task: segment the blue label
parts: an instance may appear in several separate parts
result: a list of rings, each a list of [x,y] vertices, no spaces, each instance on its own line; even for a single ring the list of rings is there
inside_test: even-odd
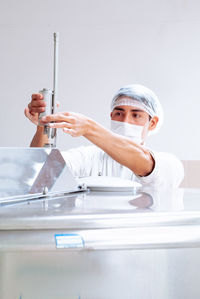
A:
[[[65,248],[83,248],[84,246],[84,241],[82,237],[78,234],[56,234],[55,237],[56,244],[56,248],[62,249]]]

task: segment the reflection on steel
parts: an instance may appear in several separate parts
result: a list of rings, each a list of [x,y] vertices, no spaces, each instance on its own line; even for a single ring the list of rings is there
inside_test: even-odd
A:
[[[7,198],[8,201],[25,201],[23,200],[42,197],[48,194],[59,193],[64,193],[80,191],[77,184],[58,149],[32,148],[0,148],[0,203],[5,202]]]

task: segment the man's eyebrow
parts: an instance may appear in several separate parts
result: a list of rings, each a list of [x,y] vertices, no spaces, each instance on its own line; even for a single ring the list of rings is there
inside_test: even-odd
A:
[[[131,109],[131,112],[145,112],[141,109]],[[125,109],[117,107],[115,108],[114,109],[114,110],[123,111],[125,111]]]
[[[115,107],[114,110],[123,111],[125,111],[123,108]]]
[[[133,109],[130,111],[135,112],[144,112],[144,110],[140,109]]]

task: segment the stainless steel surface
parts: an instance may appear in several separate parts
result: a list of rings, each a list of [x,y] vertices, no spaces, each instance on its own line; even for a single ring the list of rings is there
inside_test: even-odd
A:
[[[42,88],[44,89],[38,92],[43,95],[43,102],[44,100],[46,104],[45,109],[45,111],[39,114],[39,124],[41,119],[44,116],[52,114],[54,110],[53,108],[54,98],[54,92],[51,91],[53,90],[46,88]],[[45,124],[44,127],[44,133],[42,134],[47,135],[47,143],[44,144],[44,147],[49,148],[55,148],[56,146],[56,130],[55,128],[51,128],[50,129],[49,124]]]
[[[68,169],[65,162],[58,149],[30,148],[0,148],[0,203],[16,201],[24,201],[26,198],[30,200],[32,198],[31,194],[33,194],[37,197],[43,197],[43,191],[47,186],[49,193],[68,192],[74,192],[79,190],[77,183]]]
[[[43,95],[43,102],[44,100],[46,104],[45,109],[45,111],[40,113],[39,116],[39,123],[41,126],[40,121],[43,116],[44,116],[48,115],[52,113],[52,90],[48,88],[44,88],[38,92]],[[47,126],[45,126],[45,131],[47,128]],[[47,134],[47,131],[43,132],[46,134]]]
[[[69,231],[77,234],[81,234],[84,240],[84,249],[91,249],[148,248],[195,247],[200,245],[200,211],[188,210],[188,198],[194,197],[197,194],[186,193],[183,197],[182,190],[178,190],[181,192],[176,192],[179,203],[178,209],[173,201],[174,210],[168,211],[160,211],[161,207],[159,202],[158,211],[154,200],[150,194],[143,192],[136,194],[122,194],[95,192],[75,194],[66,196],[53,196],[42,199],[21,204],[0,206],[0,229],[5,231],[0,233],[1,239],[0,246],[0,250],[15,245],[20,248],[27,248],[25,245],[27,240],[37,238],[38,243],[34,242],[30,244],[37,250],[43,249],[42,243],[45,239],[45,245],[50,250],[54,250],[55,244],[55,239],[49,239],[49,231],[53,233]],[[18,234],[13,238],[14,242],[9,243],[6,238],[8,230],[18,230],[21,232],[12,232]],[[180,210],[180,196],[183,203],[187,208]]]
[[[0,299],[16,298],[61,299],[111,299],[116,298],[135,299],[185,299],[189,298],[196,299],[200,297],[200,288],[198,279],[200,264],[200,190],[167,190],[146,190],[137,194],[93,192],[63,196],[52,196],[44,199],[23,203],[0,206]]]
[[[0,277],[1,299],[9,299],[13,298],[22,299],[85,299],[160,299],[199,299],[200,295],[199,284],[199,273],[200,261],[199,248],[188,248],[182,249],[128,250],[92,251],[69,251],[59,250],[55,253],[46,251],[40,252],[10,252],[0,255],[0,263],[1,271]]]

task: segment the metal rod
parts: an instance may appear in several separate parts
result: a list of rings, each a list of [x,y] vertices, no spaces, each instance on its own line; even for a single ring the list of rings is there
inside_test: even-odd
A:
[[[54,33],[54,66],[53,83],[53,89],[52,106],[52,113],[56,112],[55,111],[56,104],[57,100],[57,94],[58,78],[58,49],[59,37],[59,33]]]
[[[53,115],[56,111],[57,98],[58,74],[58,47],[59,37],[59,33],[55,33],[53,34],[54,38],[54,62],[53,81],[53,86],[52,99],[51,108],[51,112]],[[56,147],[56,142],[57,132],[56,128],[48,128],[49,132],[49,138],[50,142],[49,143],[44,146],[47,147]]]

